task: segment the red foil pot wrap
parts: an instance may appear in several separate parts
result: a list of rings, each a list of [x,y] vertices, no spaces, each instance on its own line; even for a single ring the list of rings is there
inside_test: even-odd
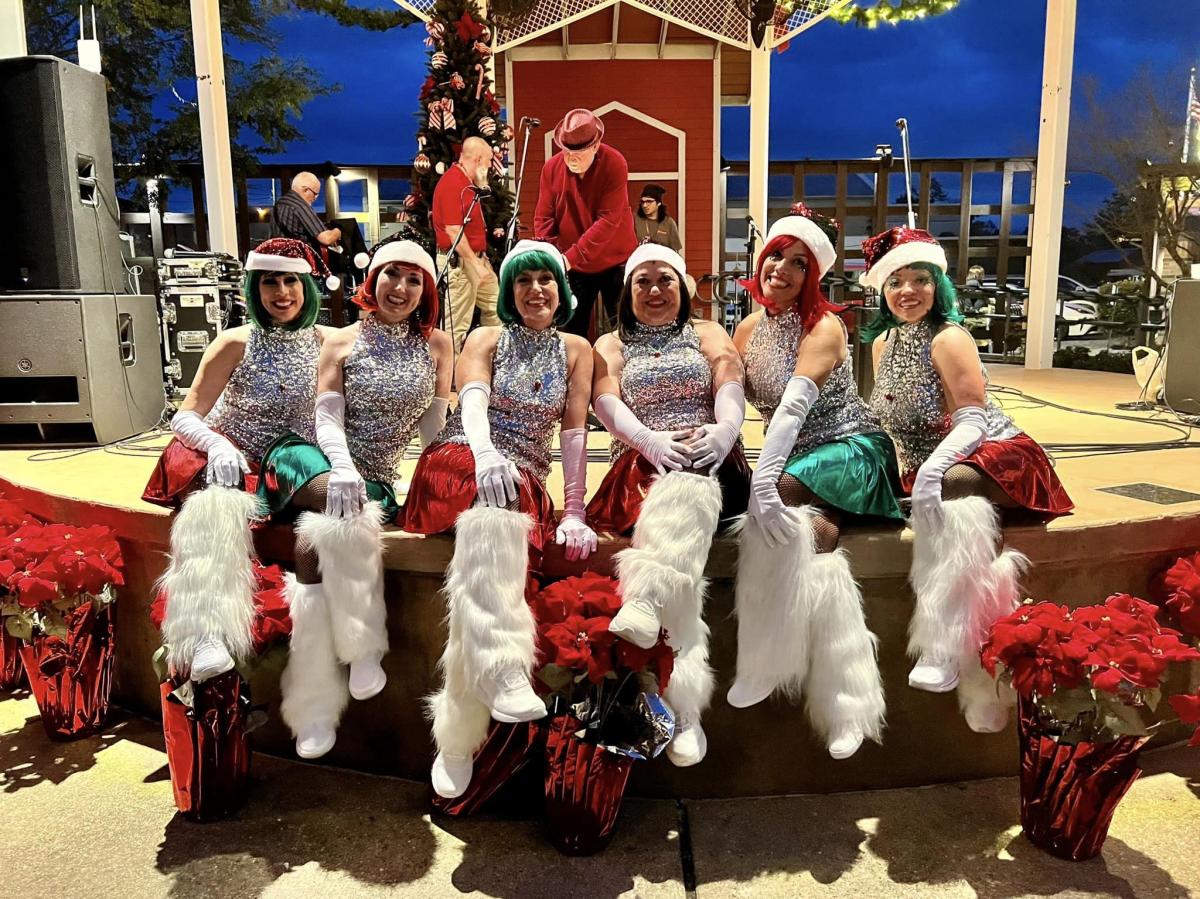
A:
[[[176,508],[181,504],[186,494],[206,486],[204,472],[207,465],[207,455],[190,448],[173,438],[163,450],[141,496],[144,501],[169,508]],[[257,488],[258,470],[258,460],[248,460],[252,471],[244,477],[244,490],[253,494]]]
[[[1074,509],[1074,504],[1066,492],[1044,451],[1036,441],[1023,433],[1009,439],[986,441],[962,461],[989,477],[1020,507],[1053,518],[1068,514]],[[916,474],[915,470],[904,473],[901,478],[901,485],[906,495],[911,493]]]
[[[511,724],[493,722],[483,746],[476,752],[471,782],[463,794],[453,800],[434,795],[433,807],[450,816],[469,816],[481,810],[496,794],[531,762],[538,758],[545,742],[545,731],[540,721]]]
[[[248,793],[251,758],[250,744],[246,728],[250,709],[249,687],[236,671],[230,671],[199,684],[192,684],[192,707],[175,693],[182,682],[170,679],[160,685],[164,737],[176,807],[189,819],[197,821],[217,820],[227,816],[242,806]]]
[[[616,755],[574,736],[582,725],[573,716],[565,715],[552,719],[548,726],[545,754],[545,817],[548,836],[553,845],[564,854],[580,856],[593,854],[604,848],[612,837],[633,762],[630,758]]]
[[[0,618],[0,691],[10,691],[18,689],[24,681],[24,672],[20,654],[20,640],[8,633]]]
[[[91,601],[65,613],[69,635],[65,638],[43,635],[21,646],[20,653],[30,687],[39,709],[43,726],[50,739],[62,741],[80,738],[94,733],[102,728],[107,715],[112,682],[113,648],[112,605],[108,604],[98,608]]]
[[[1073,861],[1085,861],[1100,853],[1117,805],[1140,774],[1139,753],[1150,736],[1124,736],[1110,742],[1067,744],[1058,742],[1041,732],[1033,703],[1023,699],[1019,703],[1019,736],[1021,756],[1020,786],[1021,824],[1028,841],[1054,856]]]

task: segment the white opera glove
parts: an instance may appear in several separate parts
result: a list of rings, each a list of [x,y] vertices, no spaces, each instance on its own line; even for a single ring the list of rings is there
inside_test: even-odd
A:
[[[719,388],[714,398],[714,411],[715,423],[703,425],[697,429],[691,442],[692,468],[700,470],[714,470],[722,464],[735,445],[740,435],[745,413],[745,397],[743,385],[736,381],[728,381]]]
[[[586,522],[584,498],[586,490],[587,446],[587,433],[585,427],[561,431],[560,442],[564,480],[564,513],[556,532],[556,544],[566,546],[565,554],[568,561],[584,560],[598,548],[598,538],[594,531]]]
[[[668,470],[682,470],[691,466],[689,448],[681,441],[690,435],[690,430],[674,432],[653,431],[646,427],[620,398],[613,394],[603,394],[593,400],[593,407],[597,416],[612,436],[632,447],[650,462],[661,474]]]
[[[809,412],[819,395],[819,389],[814,381],[805,376],[794,376],[787,383],[779,405],[771,419],[757,465],[751,478],[748,512],[763,530],[768,546],[783,545],[791,540],[792,532],[786,513],[787,508],[779,494],[778,482]]]
[[[347,443],[344,424],[345,400],[341,393],[328,391],[317,397],[315,408],[315,427],[317,443],[331,465],[328,481],[325,513],[330,516],[340,518],[352,517],[360,512],[367,500],[366,484],[353,462]]]
[[[449,399],[440,397],[434,397],[430,405],[422,415],[418,422],[417,427],[422,450],[433,443],[441,432],[446,422],[449,405]]]
[[[244,475],[251,470],[244,456],[231,441],[216,432],[194,411],[177,412],[171,421],[171,429],[182,444],[207,456],[207,463],[205,472],[207,484],[229,487],[238,487]]]
[[[519,498],[518,486],[522,478],[516,466],[497,451],[491,439],[487,413],[490,397],[490,386],[480,381],[473,381],[464,386],[459,394],[459,406],[464,431],[474,458],[477,490],[484,505],[503,509]]]
[[[945,473],[953,466],[975,451],[986,438],[987,432],[986,412],[982,406],[967,406],[956,410],[951,416],[952,428],[917,471],[912,490],[912,520],[917,527],[937,529],[941,527],[944,519],[942,500],[942,483]]]

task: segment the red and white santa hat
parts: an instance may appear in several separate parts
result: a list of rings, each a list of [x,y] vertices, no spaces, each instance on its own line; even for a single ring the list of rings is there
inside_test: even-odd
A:
[[[406,238],[389,240],[374,247],[370,256],[362,253],[357,254],[354,259],[355,266],[366,270],[368,278],[375,271],[393,262],[410,265],[419,268],[436,281],[437,273],[433,259],[427,251],[414,241]]]
[[[647,241],[639,245],[628,258],[624,268],[624,278],[627,282],[635,269],[644,263],[654,261],[666,263],[675,269],[681,279],[686,279],[687,273],[685,261],[679,253],[669,247]]]
[[[815,212],[802,203],[796,203],[791,207],[789,214],[779,219],[770,227],[766,236],[766,244],[781,236],[792,236],[806,245],[817,265],[819,276],[823,278],[836,261],[836,249],[835,244],[838,226],[836,222]]]
[[[276,237],[263,242],[254,250],[249,253],[244,268],[248,271],[286,272],[310,275],[317,278],[323,278],[326,286],[330,290],[336,290],[340,285],[340,279],[330,273],[323,261],[307,243],[291,238]]]
[[[868,271],[860,278],[860,282],[880,293],[885,280],[894,272],[917,263],[926,263],[936,266],[945,272],[947,267],[945,251],[935,238],[927,231],[905,226],[897,226],[863,241],[862,248]]]

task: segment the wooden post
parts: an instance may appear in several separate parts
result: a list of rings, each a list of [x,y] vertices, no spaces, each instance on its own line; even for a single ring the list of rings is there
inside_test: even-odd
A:
[[[191,11],[201,137],[210,250],[237,256],[238,251],[230,141],[219,7],[219,0],[191,0]]]

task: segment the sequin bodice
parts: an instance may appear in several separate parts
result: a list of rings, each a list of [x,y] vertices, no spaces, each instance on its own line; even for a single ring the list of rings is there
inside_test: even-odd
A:
[[[310,441],[314,440],[314,414],[317,362],[320,349],[320,339],[315,328],[306,328],[295,331],[252,327],[248,333],[244,354],[207,419],[209,425],[229,438],[250,459],[258,462],[273,442],[285,433],[291,431]]]
[[[799,311],[793,308],[774,316],[763,315],[755,327],[746,347],[745,357],[747,398],[762,414],[766,430],[794,373],[799,343],[804,331]],[[809,412],[792,451],[792,455],[848,435],[883,431],[878,418],[859,396],[853,374],[852,359],[850,353],[835,367],[826,380]]]
[[[436,368],[427,341],[419,332],[410,331],[407,321],[391,325],[379,321],[375,315],[368,315],[362,321],[353,348],[343,364],[346,436],[352,458],[364,478],[389,483],[395,478],[396,464],[416,431],[419,419],[435,397]]]
[[[934,331],[929,321],[922,321],[901,326],[890,333],[880,359],[870,404],[896,445],[901,472],[915,471],[929,456],[952,427],[941,380],[932,363],[931,353]],[[989,396],[985,404],[989,440],[1007,439],[1022,433]]]
[[[555,328],[536,332],[519,324],[505,326],[498,340],[494,355],[488,417],[492,442],[505,458],[534,475],[544,483],[550,469],[550,447],[556,427],[560,424],[566,405],[568,374],[566,345]],[[455,410],[448,422],[442,439],[448,442],[466,443],[459,410]]]
[[[699,338],[692,323],[685,323],[681,329],[673,325],[655,326],[637,325],[624,341],[622,349],[623,366],[620,378],[622,400],[645,426],[655,431],[674,431],[714,422],[711,364],[701,352]],[[614,439],[611,450],[611,460],[615,461],[629,448]]]

